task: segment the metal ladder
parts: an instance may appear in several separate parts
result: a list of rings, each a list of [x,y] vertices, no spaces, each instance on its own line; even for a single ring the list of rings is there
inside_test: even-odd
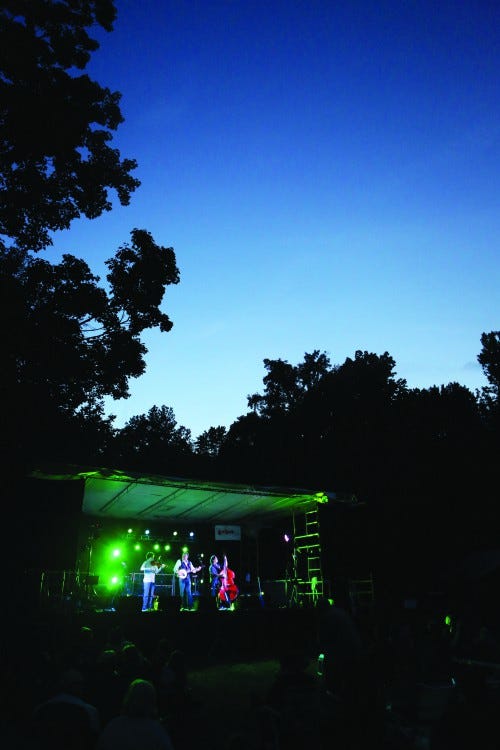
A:
[[[312,509],[305,511],[300,528],[304,533],[295,533],[294,540],[294,554],[302,557],[300,569],[301,576],[297,576],[297,592],[299,603],[308,604],[315,604],[324,593],[324,584],[321,560],[321,547],[319,517],[317,504]],[[298,525],[293,520],[297,531]],[[303,560],[305,555],[305,564]]]

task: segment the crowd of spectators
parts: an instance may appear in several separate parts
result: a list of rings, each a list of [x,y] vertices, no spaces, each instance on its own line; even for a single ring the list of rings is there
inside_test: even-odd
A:
[[[201,745],[209,750],[296,750],[310,746],[350,750],[378,747],[388,750],[440,750],[474,748],[489,750],[500,747],[496,718],[500,707],[500,649],[496,631],[482,622],[471,623],[465,618],[452,620],[431,614],[419,619],[387,622],[361,611],[357,616],[321,601],[310,620],[315,631],[312,651],[285,637],[275,655],[276,673],[259,695],[246,695],[243,687],[224,683],[224,670],[221,665],[220,682],[203,702],[190,685],[190,670],[204,666],[189,658],[179,634],[155,639],[145,649],[142,641],[127,634],[125,625],[114,624],[103,637],[89,624],[71,621],[63,639],[60,630],[42,622],[30,625],[30,641],[9,662],[16,670],[11,686],[3,735],[10,747],[28,750],[194,750]],[[224,731],[224,695],[241,689],[240,731]]]

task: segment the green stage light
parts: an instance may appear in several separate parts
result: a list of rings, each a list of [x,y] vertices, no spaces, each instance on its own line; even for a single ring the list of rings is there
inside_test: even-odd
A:
[[[115,548],[112,553],[112,556],[116,558],[120,556],[121,554],[121,550],[116,548]]]
[[[182,554],[187,554],[189,552],[189,548],[187,546],[183,546],[185,547],[182,547]]]
[[[171,548],[169,544],[167,544],[164,546],[164,550],[168,552]]]
[[[157,542],[153,547],[155,551],[158,551],[160,548],[160,546]]]

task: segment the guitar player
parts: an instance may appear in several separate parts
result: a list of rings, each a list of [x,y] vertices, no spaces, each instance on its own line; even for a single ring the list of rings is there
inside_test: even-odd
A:
[[[181,600],[180,611],[193,611],[193,599],[191,585],[191,575],[201,570],[201,566],[195,568],[189,559],[188,553],[184,553],[181,558],[176,561],[173,571],[177,577],[179,582],[179,588]]]

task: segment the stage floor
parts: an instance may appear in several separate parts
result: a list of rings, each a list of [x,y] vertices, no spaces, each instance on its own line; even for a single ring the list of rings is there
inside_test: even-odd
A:
[[[40,624],[52,631],[52,637],[65,639],[83,627],[89,627],[93,630],[96,643],[100,645],[106,642],[110,633],[119,629],[127,639],[135,643],[148,657],[161,638],[168,638],[173,647],[188,651],[196,663],[202,663],[215,654],[229,660],[278,658],[283,651],[291,649],[304,651],[314,658],[317,654],[317,611],[312,608],[274,608],[262,605],[258,602],[241,600],[233,611],[216,609],[213,600],[199,601],[194,611],[180,611],[178,603],[171,600],[171,608],[145,612],[137,611],[135,603],[122,604],[116,608],[86,608],[82,610],[49,608],[31,612],[23,627],[35,627]]]

